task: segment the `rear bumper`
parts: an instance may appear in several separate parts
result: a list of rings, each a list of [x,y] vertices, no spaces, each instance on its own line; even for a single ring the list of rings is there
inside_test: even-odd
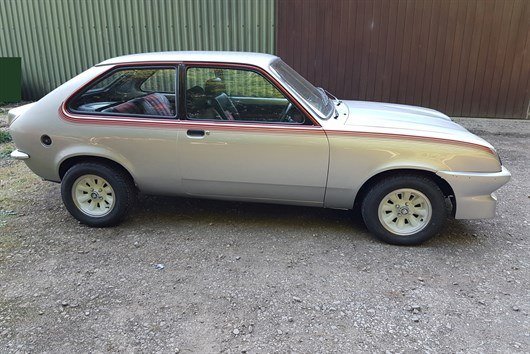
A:
[[[510,172],[503,166],[501,172],[489,173],[455,172],[447,171],[442,171],[436,172],[439,176],[448,182],[454,191],[456,203],[456,208],[455,219],[471,219],[494,218],[497,200],[494,192],[509,181],[511,177]]]
[[[28,154],[21,151],[17,149],[17,150],[12,151],[10,155],[11,157],[12,158],[18,160],[26,160],[30,158],[30,157]]]

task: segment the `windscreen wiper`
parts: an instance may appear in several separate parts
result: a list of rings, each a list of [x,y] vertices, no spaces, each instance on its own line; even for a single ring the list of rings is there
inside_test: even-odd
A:
[[[343,102],[340,100],[335,96],[328,91],[324,89],[323,89],[326,94],[336,101],[337,106],[341,106],[339,105]]]
[[[320,88],[322,91],[323,92],[330,97],[335,101],[337,108],[343,102],[340,100],[335,96],[328,91],[322,88]],[[334,119],[336,119],[339,117],[339,113],[336,107],[334,107],[334,113],[335,111]]]
[[[337,98],[321,87],[318,87],[317,89],[320,94],[323,98],[327,97],[329,100],[329,96],[330,97],[337,101],[337,107],[343,102],[337,99],[339,98]],[[339,114],[337,109],[334,105],[334,113],[335,113],[333,118],[336,119],[339,117]]]

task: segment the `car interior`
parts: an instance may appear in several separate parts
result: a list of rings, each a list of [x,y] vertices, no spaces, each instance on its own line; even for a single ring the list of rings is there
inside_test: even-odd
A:
[[[195,85],[186,90],[186,103],[187,115],[189,119],[200,120],[226,120],[269,123],[280,122],[299,124],[306,124],[306,119],[302,113],[284,97],[265,97],[243,96],[234,96],[230,95],[226,84],[222,78],[217,75],[206,80],[203,85]]]
[[[172,118],[176,116],[176,97],[174,90],[174,69],[126,69],[115,73],[93,85],[73,99],[69,104],[69,109],[76,112],[97,112],[113,114],[156,116]],[[273,96],[265,94],[261,95],[255,93],[251,95],[231,95],[224,79],[214,73],[201,84],[196,85],[186,90],[186,109],[188,119],[199,120],[221,120],[272,123],[279,122],[297,124],[312,124],[299,110],[266,81],[262,79],[268,89],[274,89],[277,94]],[[160,71],[168,71],[166,78],[173,80],[170,85],[166,82],[158,83],[160,87],[145,84]],[[248,83],[244,81],[237,84],[243,86]],[[164,90],[163,86],[170,86]]]
[[[75,111],[82,112],[99,112],[121,114],[173,117],[175,116],[175,96],[174,92],[158,92],[148,89],[144,85],[145,81],[153,76],[157,70],[126,70],[115,78],[111,77],[102,81],[109,80],[111,81],[105,85],[95,85],[82,93],[70,103],[70,108]],[[169,69],[173,72],[174,76],[174,70]]]

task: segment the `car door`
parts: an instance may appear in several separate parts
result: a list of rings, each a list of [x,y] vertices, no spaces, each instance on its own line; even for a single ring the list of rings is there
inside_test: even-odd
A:
[[[262,71],[246,67],[230,66],[194,65],[186,68],[181,88],[185,119],[179,132],[177,147],[177,173],[180,177],[181,187],[185,194],[202,197],[322,206],[324,198],[328,167],[329,149],[327,137],[323,130],[307,113],[303,113],[294,101]]]

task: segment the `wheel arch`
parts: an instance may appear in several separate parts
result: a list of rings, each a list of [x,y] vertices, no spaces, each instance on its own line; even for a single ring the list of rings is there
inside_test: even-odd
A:
[[[125,167],[121,164],[109,158],[100,156],[90,155],[75,155],[67,158],[62,161],[59,166],[59,176],[61,180],[62,180],[66,172],[73,166],[79,163],[91,162],[104,164],[113,168],[120,170],[126,174],[134,184],[134,178],[131,172]]]
[[[453,190],[449,183],[432,171],[412,168],[399,168],[397,169],[391,169],[380,172],[372,176],[364,182],[355,197],[354,208],[359,207],[365,197],[372,187],[384,178],[401,174],[404,175],[413,175],[426,177],[435,182],[446,198],[450,199],[452,206],[452,213],[454,214],[456,207],[456,203]]]

